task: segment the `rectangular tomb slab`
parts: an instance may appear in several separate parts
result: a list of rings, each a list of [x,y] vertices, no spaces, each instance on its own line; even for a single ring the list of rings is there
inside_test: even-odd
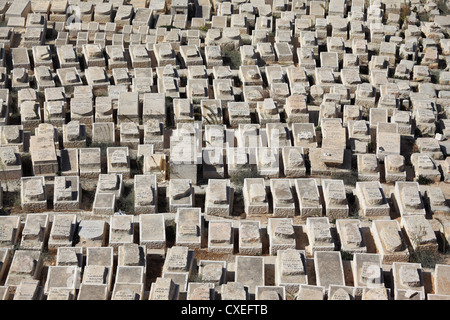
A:
[[[420,263],[394,262],[392,265],[391,273],[393,282],[394,292],[394,300],[407,300],[414,299],[425,300],[425,291],[423,279],[422,267]]]
[[[398,212],[401,216],[418,215],[425,215],[426,211],[424,205],[421,192],[420,191],[418,182],[396,182],[394,192],[395,201],[394,202],[396,208]]]
[[[334,251],[335,245],[330,229],[329,219],[326,217],[308,217],[306,221],[306,232],[308,236],[309,245],[306,246],[306,250],[309,255],[313,255],[317,251]]]
[[[144,291],[144,285],[142,284],[130,283],[115,283],[114,288],[111,296],[111,300],[141,300],[143,299]]]
[[[57,252],[56,261],[56,265],[59,266],[76,266],[81,268],[83,265],[83,248],[77,247],[58,247]]]
[[[299,203],[300,215],[305,217],[316,216],[322,216],[322,206],[319,192],[316,180],[308,178],[301,178],[299,179],[295,179],[295,187]]]
[[[394,220],[373,220],[371,228],[371,232],[378,252],[382,257],[383,264],[391,264],[394,262],[405,262],[409,261],[409,253],[400,228],[398,221]]]
[[[254,295],[256,292],[256,287],[265,285],[264,261],[263,257],[236,256],[236,266],[235,281],[241,283],[245,286],[248,286],[250,295]]]
[[[52,288],[57,288],[74,290],[79,288],[81,276],[81,268],[74,266],[50,266],[48,270],[47,279],[44,289],[44,293],[48,295]]]
[[[198,263],[198,275],[202,282],[207,282],[212,283],[218,286],[225,282],[226,272],[226,261],[208,260],[200,260]]]
[[[89,247],[96,246],[100,247],[105,244],[106,230],[107,226],[105,222],[101,220],[81,220],[78,226],[78,231],[79,241],[75,246],[85,247]]]
[[[342,179],[341,180],[323,179],[322,182],[322,187],[324,196],[326,216],[331,219],[335,219],[344,218],[348,217],[349,209],[346,197],[345,187]]]
[[[342,262],[341,253],[337,251],[316,251],[314,254],[314,264],[316,276],[316,282],[318,286],[322,286],[327,288],[331,285],[336,285],[345,286],[345,282],[343,266]]]
[[[366,253],[356,253],[353,255],[352,266],[353,279],[355,287],[384,287],[384,280],[382,266],[382,259],[380,254]]]
[[[118,251],[118,266],[146,266],[146,262],[147,250],[145,246],[133,243],[130,243],[119,246]]]
[[[286,290],[284,286],[257,286],[256,289],[255,300],[286,300]]]
[[[144,246],[148,249],[161,249],[166,247],[166,243],[165,222],[163,214],[145,214],[139,216],[139,230],[140,238],[139,243]]]
[[[303,250],[287,249],[289,250],[278,250],[275,267],[275,285],[280,286],[284,286],[289,294],[294,295],[298,293],[301,284],[307,284],[308,282],[305,253]]]
[[[357,219],[336,219],[336,226],[337,232],[339,236],[341,246],[341,250],[350,253],[363,253],[367,252],[367,248],[361,230],[361,222]]]
[[[450,295],[450,266],[448,265],[440,264],[436,264],[435,268],[434,277],[434,290],[436,294],[443,295]]]
[[[299,285],[299,290],[296,296],[296,300],[324,300],[325,294],[325,288],[321,286],[305,285]]]
[[[226,217],[230,215],[232,211],[234,190],[230,184],[230,180],[226,179],[208,179],[208,186],[206,190],[205,205],[205,213],[209,215],[220,216]]]
[[[10,286],[17,287],[22,280],[34,280],[39,279],[42,267],[42,259],[40,251],[32,250],[19,250],[15,252],[5,284],[5,286]]]
[[[192,274],[193,270],[194,252],[185,246],[173,246],[167,250],[166,258],[163,267],[162,274],[163,278],[171,278],[179,287],[180,292],[186,292],[188,279]]]
[[[221,288],[221,299],[224,300],[249,300],[249,298],[248,287],[243,285],[242,283],[236,282],[226,282],[228,283],[222,285]]]
[[[411,216],[406,216],[402,217],[400,222],[401,226],[405,232],[409,242],[415,251],[426,251],[430,253],[437,253],[438,249],[438,245],[436,235],[430,223],[431,222],[424,217],[426,216],[418,215],[413,215]]]
[[[269,236],[269,251],[270,255],[276,255],[279,250],[296,249],[296,240],[294,227],[292,218],[269,218],[268,221],[267,232]]]
[[[21,249],[28,250],[37,250],[42,251],[44,247],[44,241],[48,235],[49,229],[49,219],[48,214],[28,214],[26,217],[25,225],[22,231]]]
[[[246,221],[240,221],[239,228],[239,253],[246,255],[262,255],[262,241],[261,236],[260,221],[249,221],[251,220]]]
[[[164,278],[158,277],[155,282],[152,283],[149,296],[149,300],[178,300],[178,286],[174,283],[172,279],[168,278]]]
[[[270,187],[273,199],[273,213],[274,217],[295,217],[296,209],[294,199],[294,194],[292,184],[289,179],[270,179]]]
[[[171,179],[169,182],[168,194],[169,202],[169,212],[176,213],[178,208],[188,208],[193,207],[194,203],[194,189],[192,185],[192,181],[189,179]]]
[[[157,188],[156,175],[135,175],[134,180],[135,204],[135,214],[139,214],[156,213],[157,209],[158,198],[157,197],[158,193]]]
[[[7,247],[11,248],[18,242],[18,238],[20,226],[20,216],[0,216],[0,247]]]
[[[208,227],[208,251],[218,253],[227,253],[232,254],[234,247],[234,229],[232,224],[230,221],[214,220],[210,220]]]
[[[80,287],[77,300],[107,300],[108,294],[108,288],[107,284],[86,284],[82,283]]]
[[[250,216],[253,215],[267,214],[269,211],[269,205],[267,196],[266,191],[264,179],[260,178],[246,178],[244,180],[243,193],[245,209],[246,214]]]
[[[41,300],[41,296],[42,294],[41,289],[42,289],[39,285],[39,280],[25,279],[20,282],[20,283],[17,287],[14,296],[13,300]]]
[[[187,246],[190,248],[201,248],[201,241],[203,234],[203,217],[200,208],[179,208],[177,212],[175,220],[176,224],[176,241],[177,245],[182,245]]]
[[[3,279],[3,277],[10,264],[12,255],[11,256],[11,252],[9,248],[0,248],[0,279]],[[2,300],[1,298],[0,296],[0,300]]]
[[[380,182],[376,181],[372,181],[370,182],[356,182],[355,196],[357,196],[359,208],[359,212],[364,216],[369,217],[375,216],[380,217],[384,217],[388,218],[390,211],[390,207],[382,189]]]
[[[129,243],[133,243],[134,235],[133,215],[122,215],[120,216],[112,216],[110,219],[109,241],[109,245],[115,248],[122,244]]]

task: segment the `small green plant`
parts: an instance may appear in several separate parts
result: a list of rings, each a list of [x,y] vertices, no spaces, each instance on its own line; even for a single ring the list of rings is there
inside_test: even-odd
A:
[[[209,112],[203,112],[201,115],[203,121],[210,125],[218,125],[223,124],[222,114],[222,110],[214,110],[213,107],[209,106],[204,106],[204,108]]]
[[[422,175],[419,175],[417,179],[417,182],[421,185],[428,185],[434,182],[430,179]]]
[[[171,25],[161,25],[163,26],[159,26],[159,28],[166,28],[167,31],[169,31],[174,27]]]
[[[345,261],[353,260],[353,254],[349,252],[342,250],[341,249],[341,254],[342,260],[347,260]]]
[[[208,30],[208,26],[206,25],[204,25],[200,27],[199,30],[203,32],[207,32]]]
[[[222,51],[223,60],[223,64],[226,66],[230,66],[231,69],[236,70],[241,66],[241,60],[240,53],[239,49],[234,49],[224,48]]]

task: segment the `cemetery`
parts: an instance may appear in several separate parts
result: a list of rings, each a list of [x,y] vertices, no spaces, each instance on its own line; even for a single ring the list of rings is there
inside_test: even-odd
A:
[[[441,0],[0,0],[0,300],[450,300],[450,2]]]

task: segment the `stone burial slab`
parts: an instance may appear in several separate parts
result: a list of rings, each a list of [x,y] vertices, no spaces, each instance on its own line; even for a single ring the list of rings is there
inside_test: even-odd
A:
[[[42,289],[39,285],[39,280],[25,279],[20,282],[20,283],[16,288],[15,294],[14,295],[13,300],[41,300],[42,296]]]
[[[346,286],[334,285],[330,285],[328,291],[328,300],[360,300],[362,292],[361,288]]]
[[[214,300],[215,296],[214,284],[212,283],[200,283],[190,282],[188,285],[187,296],[186,300]]]
[[[273,213],[274,217],[294,217],[296,213],[296,208],[294,198],[293,187],[291,181],[288,179],[270,179],[270,187],[272,195],[273,201]]]
[[[75,211],[79,209],[81,201],[81,197],[79,177],[77,176],[55,176],[54,193],[54,199],[53,203],[54,205],[54,209],[58,211]]]
[[[6,271],[9,267],[11,261],[12,255],[11,250],[8,248],[0,248],[0,279],[3,279],[4,274],[5,276]]]
[[[51,289],[54,288],[67,289],[74,290],[78,289],[81,281],[81,268],[77,266],[50,266],[48,270],[47,279],[44,289],[44,293],[47,295],[49,294]]]
[[[120,283],[139,284],[144,284],[145,282],[145,267],[143,266],[118,266],[116,271],[115,278],[115,282],[116,284]]]
[[[27,214],[25,223],[24,227],[22,231],[21,249],[26,250],[37,250],[42,251],[44,248],[44,242],[48,235],[50,229],[49,226],[49,219],[48,214]]]
[[[116,248],[121,245],[127,243],[133,243],[134,237],[134,227],[133,223],[134,217],[131,215],[122,215],[120,216],[111,216],[109,224],[110,228],[109,233],[109,246]]]
[[[243,195],[244,199],[245,211],[248,216],[256,215],[265,214],[269,213],[269,206],[264,179],[260,178],[244,178]]]
[[[149,300],[178,300],[178,286],[169,278],[164,278],[158,277],[155,282],[152,283],[149,295]]]
[[[118,251],[118,266],[141,266],[145,267],[146,265],[147,248],[144,246],[133,243],[128,243],[123,245],[119,246]]]
[[[176,213],[178,208],[188,208],[193,207],[194,203],[194,189],[192,185],[192,181],[189,179],[171,179],[169,182],[169,186],[167,196],[169,199],[169,212]]]
[[[335,251],[335,244],[330,229],[329,219],[326,217],[308,217],[306,221],[306,232],[308,237],[309,245],[305,248],[307,253],[313,256],[316,251]]]
[[[357,253],[355,252],[363,253],[367,252],[367,248],[361,230],[361,222],[357,219],[336,219],[336,227],[340,242],[340,250],[350,253]]]
[[[45,300],[74,300],[76,295],[75,290],[64,288],[52,287],[54,288],[50,288],[48,295],[47,293],[47,299]]]
[[[228,283],[222,285],[221,288],[220,294],[221,296],[221,300],[249,300],[249,298],[248,287],[243,285],[242,283],[236,282],[226,282]]]
[[[111,299],[112,300],[143,300],[144,290],[144,285],[142,284],[128,283],[116,283],[112,292]]]
[[[295,187],[299,204],[300,215],[305,217],[316,216],[322,216],[322,206],[319,192],[316,180],[308,178],[301,178],[299,179],[295,179]]]
[[[166,243],[165,222],[163,214],[144,214],[139,216],[139,241],[140,245],[144,246],[148,249],[162,249],[166,247]]]
[[[79,242],[75,246],[84,247],[92,247],[96,246],[100,247],[105,245],[107,225],[105,221],[101,220],[81,220],[78,226],[78,230],[77,234],[79,238]]]
[[[5,248],[12,248],[19,240],[19,233],[21,226],[20,216],[0,216],[0,247]]]
[[[396,182],[394,192],[395,201],[393,201],[398,212],[401,216],[418,215],[425,215],[426,213],[425,207],[419,187],[419,184],[416,182]]]
[[[262,255],[262,241],[261,234],[260,221],[252,221],[248,220],[248,221],[242,220],[244,221],[240,221],[239,228],[239,253],[245,255]]]
[[[87,284],[83,283],[80,285],[80,289],[77,298],[77,300],[107,300],[109,291],[108,290],[107,284]]]
[[[441,264],[436,264],[435,268],[434,277],[434,290],[435,294],[440,295],[450,295],[450,267],[449,265]]]
[[[226,277],[226,261],[208,260],[200,260],[198,264],[198,275],[202,282],[212,283],[217,286],[221,285],[221,284],[225,283]]]
[[[400,224],[404,231],[405,231],[405,235],[408,239],[412,247],[416,251],[426,251],[432,254],[436,254],[438,251],[438,244],[436,235],[431,225],[430,221],[425,218],[425,216],[419,215],[413,215],[411,216],[405,216],[401,218]]]
[[[180,292],[186,292],[188,279],[191,277],[194,271],[193,267],[194,257],[194,252],[187,247],[183,246],[173,246],[167,250],[166,258],[163,265],[162,274],[163,278],[170,278],[179,286]]]
[[[296,240],[294,227],[292,218],[269,218],[268,221],[267,232],[269,236],[269,251],[270,255],[276,255],[278,250],[295,249],[296,247]]]
[[[355,194],[358,200],[358,207],[360,214],[366,217],[370,217],[375,216],[388,218],[390,211],[390,207],[380,183],[381,182],[375,181],[369,182],[356,182]]]
[[[263,257],[237,256],[236,255],[235,266],[236,269],[235,274],[235,281],[241,283],[245,286],[248,286],[248,288],[250,295],[255,295],[257,286],[265,286],[265,280],[264,261]]]
[[[203,216],[201,212],[201,208],[179,208],[176,215],[175,219],[176,225],[176,241],[177,245],[181,245],[186,246],[190,248],[200,248],[202,239],[204,232]]]
[[[351,263],[352,267],[353,279],[355,287],[367,287],[371,288],[376,287],[384,287],[384,281],[382,265],[382,259],[380,254],[368,253],[353,253],[353,259]]]
[[[156,175],[134,175],[134,187],[135,197],[134,202],[135,210],[135,214],[141,214],[156,213],[157,211],[158,197],[157,199],[158,192],[157,188]]]
[[[322,183],[325,205],[325,210],[326,216],[331,219],[335,219],[344,218],[348,217],[349,209],[346,197],[345,188],[343,180],[323,179]]]
[[[38,212],[47,209],[47,197],[45,183],[45,178],[42,176],[38,176],[34,177],[21,177],[21,199],[22,209],[33,212]]]
[[[345,286],[345,282],[343,265],[341,255],[341,253],[337,251],[316,251],[314,254],[314,265],[316,277],[316,282],[318,286],[324,286],[327,290],[330,285],[334,285]]]
[[[299,290],[295,297],[296,300],[324,300],[325,294],[325,288],[321,286],[307,285],[303,284],[299,286]]]
[[[420,263],[393,262],[391,272],[392,279],[393,283],[394,299],[397,300],[425,300],[425,290],[423,276],[422,267]]]
[[[206,190],[205,205],[205,214],[209,215],[225,217],[231,215],[232,210],[233,206],[234,193],[234,189],[231,187],[230,180],[226,179],[208,179],[208,186]]]
[[[394,262],[405,262],[409,261],[409,252],[403,237],[398,221],[394,220],[372,220],[371,232],[378,252],[382,257],[383,264],[391,264]]]
[[[255,300],[286,300],[286,290],[284,286],[257,286],[256,289]]]
[[[308,284],[308,279],[306,269],[306,263],[305,252],[302,250],[289,249],[287,250],[278,250],[275,267],[275,286],[284,286],[287,293],[288,293],[294,296],[298,293],[301,284]]]
[[[56,260],[56,265],[59,266],[77,266],[81,268],[83,265],[83,248],[79,247],[58,247],[57,251]]]
[[[364,287],[363,290],[361,300],[390,300],[390,290],[389,288],[379,287],[372,288],[370,287]]]
[[[214,220],[210,220],[208,227],[208,252],[217,253],[225,253],[232,254],[234,247],[234,229],[231,221]]]
[[[23,280],[37,280],[39,279],[43,264],[41,255],[41,251],[31,250],[19,250],[15,252],[13,259],[11,263],[10,269],[5,282],[5,286],[17,287],[21,282]]]

